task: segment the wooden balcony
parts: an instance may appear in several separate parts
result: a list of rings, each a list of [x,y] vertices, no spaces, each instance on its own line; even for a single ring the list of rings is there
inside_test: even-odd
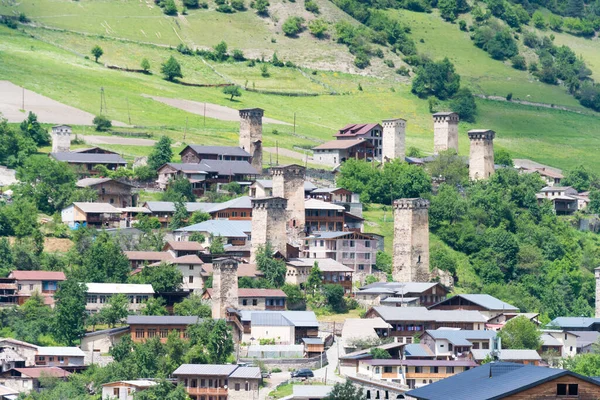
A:
[[[220,388],[196,387],[195,388],[191,387],[186,387],[186,392],[190,395],[199,395],[216,396],[221,395],[226,397],[228,393],[228,389],[224,388]]]
[[[382,373],[382,378],[385,379],[397,379],[399,378],[399,374],[397,372],[387,373],[383,372],[385,373]]]

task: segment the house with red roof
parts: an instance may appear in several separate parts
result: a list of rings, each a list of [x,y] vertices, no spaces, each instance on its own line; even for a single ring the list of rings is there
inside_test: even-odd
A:
[[[362,138],[350,138],[352,139],[340,140],[335,140],[327,142],[313,148],[314,158],[317,162],[334,166],[338,165],[349,159],[353,159],[368,160],[373,158],[376,150],[370,141],[368,141]]]
[[[10,273],[8,278],[15,279],[17,286],[18,303],[22,304],[36,292],[43,296],[46,304],[53,306],[54,302],[52,297],[58,288],[58,284],[66,279],[64,272],[58,271],[23,271],[15,270]]]
[[[28,393],[32,391],[39,391],[41,387],[40,382],[40,377],[53,377],[65,380],[71,373],[61,368],[55,367],[30,367],[28,368],[14,368],[0,374],[0,384],[17,391],[21,393]]]
[[[349,140],[362,139],[367,141],[374,147],[374,156],[377,158],[381,158],[382,150],[382,139],[383,127],[378,123],[365,123],[361,124],[348,124],[338,131],[334,136],[338,140]]]

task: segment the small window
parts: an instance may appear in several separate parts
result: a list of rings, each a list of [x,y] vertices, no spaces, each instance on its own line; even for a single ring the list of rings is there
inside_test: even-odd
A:
[[[557,384],[557,395],[560,396],[566,396],[567,394],[567,384]]]
[[[189,277],[189,283],[193,283],[194,282],[194,278],[191,274]]]
[[[34,289],[34,285],[32,284],[30,284],[29,287],[30,290],[33,290]]]
[[[113,388],[113,395],[118,397],[119,395],[119,388]]]
[[[189,270],[194,270],[194,266],[193,265],[189,265]]]
[[[578,394],[578,384],[569,384],[568,387],[568,395],[571,396],[577,396]]]
[[[236,383],[235,386],[235,391],[240,391],[240,383]]]
[[[242,305],[245,306],[247,306],[247,300],[245,299],[242,300]]]
[[[258,300],[257,299],[253,299],[252,302],[253,302],[253,306],[257,306],[258,304]]]

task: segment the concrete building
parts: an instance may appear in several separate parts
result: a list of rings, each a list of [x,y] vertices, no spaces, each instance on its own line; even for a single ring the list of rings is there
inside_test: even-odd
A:
[[[120,224],[122,211],[110,204],[106,203],[84,202],[75,202],[61,211],[61,218],[63,223],[67,224],[70,228],[75,228],[81,225],[100,229],[103,228],[117,228]]]
[[[268,339],[275,339],[276,344],[302,344],[302,338],[315,338],[319,336],[319,324],[313,311],[269,311],[241,310],[241,321],[243,328],[243,334],[242,341],[249,343],[253,340]]]
[[[446,359],[465,358],[472,349],[482,349],[487,350],[493,348],[493,340],[496,336],[496,331],[480,330],[464,330],[442,329],[436,330],[428,330],[420,336],[420,344],[427,346],[437,359]]]
[[[110,349],[120,341],[122,337],[129,334],[129,326],[125,326],[123,327],[105,329],[87,333],[84,336],[81,340],[80,345],[82,351],[103,354],[109,353]]]
[[[429,261],[429,238],[428,215],[429,201],[421,198],[414,198],[412,199],[399,199],[394,202],[394,235],[393,242],[394,246],[393,253],[392,275],[395,281],[404,282],[426,282],[430,280]]]
[[[21,393],[28,393],[32,391],[40,391],[41,387],[40,378],[47,377],[51,377],[59,379],[66,380],[71,373],[59,367],[31,367],[27,368],[14,368],[0,374],[0,384]]]
[[[382,156],[381,158],[383,162],[399,159],[404,162],[405,156],[405,138],[406,120],[400,118],[396,119],[382,120],[383,130]]]
[[[240,119],[240,123],[239,146],[251,156],[251,165],[260,173],[262,170],[262,118],[265,111],[259,108],[253,108],[251,109],[243,109],[239,111]]]
[[[145,390],[158,384],[157,382],[143,379],[137,379],[135,380],[126,380],[107,383],[102,385],[102,400],[133,400],[135,392]]]
[[[39,367],[59,367],[80,366],[84,366],[84,361],[85,355],[83,351],[77,347],[69,347],[51,346],[49,347],[39,347],[35,359],[35,365]]]
[[[312,268],[317,263],[321,272],[322,284],[336,284],[344,287],[344,293],[348,296],[352,294],[354,268],[348,267],[330,258],[317,259],[301,258],[290,258],[286,265],[287,266],[286,279],[286,283],[295,284],[304,286]]]
[[[15,279],[17,286],[17,294],[19,297],[19,304],[23,303],[32,296],[36,292],[43,296],[46,304],[53,305],[53,296],[58,288],[58,284],[66,279],[65,274],[60,271],[21,271],[15,270],[10,273],[8,278]]]
[[[172,233],[177,241],[188,241],[191,235],[198,233],[203,235],[205,239],[202,245],[205,247],[209,247],[214,239],[219,237],[225,245],[229,244],[235,246],[243,246],[248,243],[252,234],[254,234],[251,221],[243,220],[208,220],[203,222],[178,229]]]
[[[260,247],[270,243],[274,252],[278,252],[285,257],[287,256],[287,232],[286,228],[287,214],[287,205],[288,201],[284,198],[278,197],[268,197],[270,198],[252,199],[252,236],[251,263],[255,263],[257,251]]]
[[[433,113],[434,129],[434,154],[438,154],[443,151],[454,150],[458,155],[458,131],[459,115],[453,112],[439,112],[434,114]]]
[[[345,208],[346,212],[350,213],[358,217],[362,217],[363,206],[360,200],[360,195],[358,194],[342,188],[328,187],[330,188],[316,188],[309,193],[308,197],[342,206]]]
[[[487,129],[476,129],[468,131],[468,135],[470,142],[469,173],[470,180],[488,179],[495,171],[494,158],[493,140],[495,136],[495,132]]]
[[[238,304],[232,306],[233,308],[241,310],[286,310],[286,301],[287,295],[280,289],[268,289],[238,288]],[[203,298],[207,300],[213,300],[214,289],[209,288],[205,290]]]
[[[352,140],[361,139],[366,141],[372,145],[373,151],[372,157],[373,156],[378,159],[381,159],[382,149],[382,125],[375,123],[370,123],[364,124],[348,124],[337,132],[334,136],[337,140]]]
[[[304,186],[306,171],[305,167],[293,164],[291,165],[272,167],[271,172],[273,179],[273,184],[272,195],[275,197],[281,197],[287,199],[287,221],[288,227],[303,230],[305,223],[305,195]]]
[[[38,346],[26,342],[20,341],[10,338],[0,338],[0,372],[4,372],[14,368],[20,368],[31,367],[35,365],[35,358],[38,350]]]
[[[189,397],[193,400],[202,400],[206,399],[223,400],[244,400],[259,399],[259,384],[261,380],[261,372],[259,367],[243,367],[236,365],[198,364],[183,364],[173,372],[173,376],[177,379],[177,383],[183,385]]]
[[[144,306],[144,302],[154,295],[154,291],[151,284],[131,284],[109,283],[86,283],[87,288],[86,311],[89,313],[99,312],[108,302],[110,297],[115,294],[125,294],[129,301],[128,312],[138,312]]]
[[[314,156],[315,161],[334,167],[339,165],[349,159],[369,160],[373,158],[375,150],[370,142],[361,138],[353,138],[355,139],[335,140],[324,143],[313,148]]]
[[[182,163],[199,163],[203,160],[213,160],[236,161],[244,161],[251,162],[251,157],[248,152],[239,147],[231,146],[207,146],[191,144],[183,149],[180,153]]]
[[[213,260],[212,317],[216,319],[225,318],[227,308],[237,308],[239,303],[237,270],[238,268],[238,261],[232,258],[220,258]]]
[[[68,125],[57,125],[52,127],[51,135],[52,143],[52,153],[70,152],[72,128]]]

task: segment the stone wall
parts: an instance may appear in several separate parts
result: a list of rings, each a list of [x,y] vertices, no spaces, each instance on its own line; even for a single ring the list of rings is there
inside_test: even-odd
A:
[[[404,282],[428,282],[430,278],[429,267],[429,240],[428,215],[429,201],[424,199],[417,198],[413,199],[402,199],[394,201],[394,227],[393,250],[393,259],[392,274],[395,281]]]
[[[261,108],[255,108],[253,109],[243,109],[239,111],[240,119],[240,126],[239,143],[240,147],[249,153],[252,158],[251,165],[258,171],[262,171],[262,119],[264,112]]]
[[[393,160],[398,158],[404,162],[405,154],[405,135],[406,121],[403,119],[391,119],[382,121],[383,130],[382,141],[382,159],[384,162]]]
[[[301,230],[303,229],[305,222],[305,204],[304,185],[306,173],[305,167],[297,165],[287,165],[289,166],[275,167],[271,167],[271,174],[273,178],[273,188],[272,195],[275,197],[281,197],[287,199],[287,218],[288,226]]]
[[[328,365],[327,354],[323,353],[322,361],[320,356],[309,358],[288,358],[290,359],[282,358],[274,359],[244,358],[240,358],[239,362],[248,362],[246,363],[258,362],[264,364],[268,369],[279,368],[283,371],[290,371],[305,368],[313,369],[321,367],[321,361],[323,366]]]
[[[495,132],[491,130],[470,130],[468,134],[470,141],[469,175],[471,180],[488,179],[494,172],[494,163],[493,140],[495,136]]]
[[[252,229],[251,252],[251,263],[255,262],[257,252],[259,248],[269,242],[273,246],[273,250],[281,252],[285,256],[287,253],[287,237],[286,233],[287,209],[287,199],[278,197],[270,197],[268,198],[258,198],[252,199]]]
[[[439,154],[440,152],[452,149],[458,154],[458,128],[459,118],[457,114],[453,113],[440,113],[433,116],[434,122],[434,154]]]
[[[69,152],[71,143],[71,136],[72,132],[71,127],[63,125],[59,126],[56,126],[52,128],[51,136],[52,140],[52,153],[61,152]]]
[[[237,277],[238,264],[237,260],[230,258],[213,260],[213,279],[212,302],[212,317],[216,319],[225,318],[227,314],[226,309],[229,307],[238,308],[239,303],[238,298],[238,275]]]

